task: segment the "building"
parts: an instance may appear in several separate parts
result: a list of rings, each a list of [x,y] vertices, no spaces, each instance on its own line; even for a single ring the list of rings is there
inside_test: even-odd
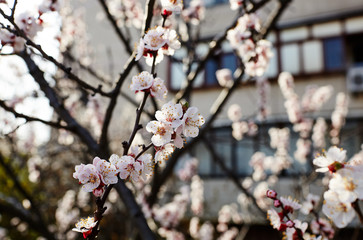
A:
[[[272,42],[274,55],[265,76],[269,79],[271,84],[270,115],[264,123],[259,125],[260,133],[255,137],[246,137],[240,141],[233,139],[230,126],[231,121],[227,117],[227,107],[235,103],[241,104],[244,117],[254,118],[257,107],[255,83],[242,85],[228,101],[227,106],[219,116],[209,136],[216,152],[220,154],[226,165],[238,176],[242,178],[252,174],[252,168],[248,165],[252,155],[257,150],[271,154],[275,151],[269,147],[268,130],[269,126],[286,127],[291,129],[290,155],[294,153],[298,134],[293,132],[284,107],[284,100],[277,83],[278,73],[285,71],[292,73],[295,78],[295,88],[298,95],[302,96],[307,86],[314,83],[319,86],[332,85],[334,89],[334,95],[323,107],[318,113],[309,114],[311,118],[323,117],[329,121],[334,110],[336,93],[343,92],[349,95],[350,101],[346,124],[342,131],[341,147],[348,150],[349,157],[359,151],[363,138],[363,130],[361,126],[363,114],[363,2],[359,0],[349,0],[345,1],[333,0],[293,0],[274,29],[270,33],[267,38]],[[214,162],[206,147],[202,143],[194,153],[200,161],[199,172],[204,177],[206,206],[208,217],[215,219],[221,206],[235,202],[240,191],[226,179],[225,174]],[[204,116],[208,116],[212,100],[217,98],[221,89],[214,74],[217,69],[225,67],[235,70],[238,64],[232,49],[225,43],[220,51],[207,64],[204,70],[197,80],[196,88],[191,97],[191,102],[198,107]],[[203,39],[209,40],[232,22],[235,16],[231,11],[228,3],[224,1],[211,1],[207,2],[206,19],[202,24],[200,33]],[[112,58],[116,66],[119,66],[122,49],[112,47],[115,38],[102,38],[113,30],[102,28],[95,23],[95,28],[89,30],[93,40],[96,45],[95,52],[101,52],[98,63],[106,62],[105,45],[112,48]],[[170,90],[174,93],[178,91],[185,77],[181,62],[170,59],[166,64],[158,66],[158,75],[168,81]],[[306,172],[312,170],[310,165],[295,164],[293,170],[282,173],[288,178],[283,178],[277,188],[283,192],[293,185],[300,184],[290,177],[301,171]],[[203,55],[206,50],[206,45],[202,43],[196,47],[197,53]],[[257,14],[263,17],[267,15],[273,6],[271,5]],[[177,52],[175,58],[180,60],[186,54],[183,49]],[[94,21],[94,13],[90,12],[86,14],[87,21]],[[223,188],[223,195],[219,190]]]

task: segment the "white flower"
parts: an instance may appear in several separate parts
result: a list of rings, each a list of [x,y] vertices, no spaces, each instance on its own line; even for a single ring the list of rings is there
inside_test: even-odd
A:
[[[232,136],[237,140],[242,140],[245,133],[247,133],[249,129],[248,124],[247,122],[243,121],[237,122],[239,121],[232,123]]]
[[[344,160],[345,160],[346,156],[346,150],[340,149],[336,147],[330,147],[328,151],[322,156],[317,157],[313,160],[313,164],[321,168],[316,169],[317,172],[325,172],[329,171],[333,172],[337,170],[336,167],[337,167],[341,168]],[[337,164],[340,166],[335,166]]]
[[[225,87],[229,86],[233,81],[232,74],[231,70],[227,68],[225,68],[216,71],[216,75],[218,82],[220,86]]]
[[[181,0],[161,0],[161,4],[163,8],[167,11],[171,12],[180,13],[183,7],[183,1]]]
[[[160,164],[167,160],[169,157],[174,151],[174,145],[170,143],[164,145],[160,147],[158,147],[156,148],[155,159],[155,163],[159,162],[158,163]]]
[[[24,41],[24,39],[20,37],[16,37],[13,33],[8,32],[7,30],[1,29],[0,30],[0,41],[2,46],[6,46],[7,45],[13,47],[14,52],[20,52],[24,50],[25,39]]]
[[[259,40],[256,44],[255,52],[256,54],[257,55],[252,58],[247,61],[249,62],[245,62],[245,64],[246,70],[245,68],[246,73],[250,75],[251,76],[262,76],[265,72],[268,66],[270,58],[272,57],[271,44],[269,41],[265,40]],[[243,54],[242,57],[244,56]]]
[[[154,162],[151,154],[144,154],[140,156],[136,161],[139,161],[142,165],[142,172],[141,176],[145,182],[146,181],[150,178],[149,177],[154,173]]]
[[[204,19],[205,15],[205,10],[204,1],[200,0],[191,0],[188,8],[184,9],[182,13],[182,16],[185,22],[190,23],[194,25],[198,25],[200,22],[200,21]]]
[[[329,185],[330,190],[336,192],[338,196],[340,201],[344,203],[350,203],[354,202],[357,198],[362,200],[363,196],[363,183],[362,172],[363,168],[360,166],[348,166],[339,170],[333,174],[333,178],[330,180]]]
[[[84,238],[87,238],[88,235],[91,234],[93,227],[95,227],[97,223],[97,221],[95,221],[94,217],[89,217],[85,219],[81,219],[75,224],[76,228],[73,228],[72,231],[80,232],[83,233]]]
[[[238,46],[237,50],[239,55],[245,63],[250,61],[251,59],[252,58],[256,56],[256,44],[250,39],[246,39],[242,44],[238,45]]]
[[[155,78],[153,83],[150,89],[150,95],[154,97],[161,100],[165,98],[166,98],[167,92],[168,92],[163,80],[157,77],[158,78]]]
[[[136,49],[136,53],[135,60],[138,61],[143,55],[144,57],[145,45],[145,44],[142,38],[141,38],[138,45],[136,47],[135,45]],[[136,45],[136,43],[134,44]]]
[[[117,175],[118,171],[117,171],[115,166],[105,160],[98,158],[100,157],[95,157],[93,160],[93,164],[96,168],[97,171],[100,176],[103,183],[107,185],[108,184],[114,184],[118,182]]]
[[[180,103],[175,104],[171,101],[163,105],[161,111],[160,110],[156,111],[155,116],[157,120],[166,124],[169,124],[172,128],[176,128],[180,126],[182,123],[181,116],[182,118],[183,112],[182,107]]]
[[[179,148],[179,149],[183,147],[184,145],[184,140],[182,136],[183,131],[183,127],[182,125],[178,127],[175,131],[173,138],[173,140],[175,147]]]
[[[175,30],[171,29],[167,29],[165,30],[165,34],[164,36],[166,40],[166,44],[163,47],[163,54],[171,56],[172,55],[174,55],[175,50],[179,49],[181,46],[181,44],[179,40],[178,41],[178,36]]]
[[[41,25],[41,21],[35,18],[35,14],[33,12],[27,11],[28,12],[23,12],[16,16],[15,17],[15,21],[19,28],[24,31],[25,34],[30,38],[34,38],[36,34],[44,28]]]
[[[146,71],[142,71],[139,75],[133,77],[132,80],[130,87],[130,89],[136,92],[144,90],[151,88],[154,82],[154,80],[153,75]]]
[[[350,203],[343,203],[339,201],[339,197],[337,193],[331,190],[329,190],[324,193],[324,198],[325,200],[322,209],[323,213],[333,221],[335,225],[339,228],[343,228],[349,224],[355,216],[355,212]]]
[[[236,27],[232,29],[227,32],[227,38],[231,43],[231,44],[234,48],[238,48],[239,44],[243,44],[244,43],[242,42],[251,36],[251,30],[253,30],[260,31],[261,27],[261,25],[259,19],[256,14],[244,14],[243,16],[238,19],[238,23]]]
[[[228,116],[231,121],[235,122],[239,121],[242,117],[242,112],[241,107],[237,104],[232,104],[228,109]]]
[[[286,98],[290,98],[291,95],[295,94],[294,91],[294,79],[292,75],[288,72],[281,72],[279,76],[278,81],[279,87],[280,85],[281,92],[284,96]]]
[[[281,221],[280,217],[277,212],[273,209],[271,209],[267,211],[267,218],[269,219],[272,226],[274,228],[278,230],[279,230],[281,225]]]
[[[167,40],[164,35],[165,35],[165,30],[163,27],[159,26],[156,27],[149,30],[148,30],[143,39],[144,40],[145,48],[147,48],[149,50],[156,51],[163,47],[167,42]]]
[[[286,239],[289,240],[295,240],[294,235],[296,231],[296,229],[300,229],[301,230],[301,234],[303,234],[306,230],[308,226],[308,224],[306,222],[302,223],[301,221],[296,219],[296,220],[292,221],[294,222],[294,227],[292,228],[287,228],[286,231]]]
[[[334,229],[332,226],[330,221],[324,218],[320,218],[317,220],[312,220],[310,226],[310,228],[313,234],[321,234],[324,236],[324,240],[333,238],[335,233]]]
[[[142,163],[139,161],[135,161],[135,159],[131,156],[126,156],[126,155],[121,157],[117,164],[117,168],[118,168],[120,172],[119,175],[121,179],[126,179],[129,177],[130,177],[132,181],[136,182],[138,181],[143,169]]]
[[[240,7],[242,6],[243,2],[243,0],[230,0],[229,3],[230,1],[230,6],[231,10],[236,10]]]
[[[162,122],[156,121],[150,121],[146,126],[146,130],[154,134],[151,139],[152,143],[156,146],[162,146],[170,142],[171,140],[171,136],[173,132],[173,130],[171,126]]]
[[[152,66],[154,62],[154,60],[153,56],[150,52],[146,52],[146,54],[144,54],[146,64],[149,66]],[[163,49],[159,49],[157,52],[155,61],[155,65],[159,64],[164,58]]]
[[[118,173],[119,171],[117,167],[118,162],[121,161],[120,157],[116,154],[112,154],[109,159],[109,162],[116,167],[117,171]]]
[[[195,107],[189,107],[185,113],[182,120],[183,132],[184,136],[189,137],[194,137],[198,136],[199,132],[199,129],[204,123],[205,122],[203,117],[198,113],[198,109]]]
[[[301,208],[301,203],[300,205],[296,199],[292,199],[291,195],[290,197],[289,195],[288,198],[282,197],[280,197],[280,200],[284,206],[285,207],[290,207],[295,210],[297,210]]]
[[[308,215],[311,211],[312,210],[318,205],[320,197],[316,195],[309,193],[307,197],[305,202],[302,203],[302,206],[300,210],[303,214]]]
[[[77,165],[75,168],[75,173],[74,171],[73,176],[76,180],[77,178],[81,184],[85,184],[82,186],[82,190],[87,192],[91,192],[95,189],[100,185],[101,181],[100,177],[95,166],[91,164],[86,164],[88,165],[80,164],[82,165]]]

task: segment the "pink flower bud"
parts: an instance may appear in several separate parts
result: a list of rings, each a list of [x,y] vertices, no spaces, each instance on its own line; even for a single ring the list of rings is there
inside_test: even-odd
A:
[[[274,202],[274,206],[277,208],[281,206],[281,204],[280,200],[276,199]]]
[[[286,226],[290,228],[294,227],[294,225],[295,225],[293,221],[290,220],[286,222]]]
[[[97,197],[101,197],[102,196],[104,192],[104,188],[102,187],[100,187],[93,190],[93,192],[94,196]]]
[[[276,191],[272,190],[267,190],[266,196],[269,198],[274,199],[276,199],[277,195]]]

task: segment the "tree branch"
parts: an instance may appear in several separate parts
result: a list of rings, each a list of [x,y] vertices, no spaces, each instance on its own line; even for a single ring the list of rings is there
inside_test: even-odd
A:
[[[145,18],[143,26],[141,33],[142,36],[144,36],[144,35],[149,28],[150,28],[152,20],[153,15],[153,11],[155,2],[155,0],[147,0],[146,4],[145,13]]]
[[[0,212],[3,214],[8,214],[8,215],[20,218],[23,221],[29,224],[30,227],[41,234],[43,236],[51,240],[56,239],[54,235],[52,233],[48,232],[47,227],[45,226],[40,222],[32,217],[31,213],[24,209],[15,199],[6,197],[2,195],[0,195]]]
[[[204,136],[202,142],[206,145],[208,149],[211,153],[213,159],[227,175],[232,181],[236,186],[239,189],[250,199],[251,199],[253,204],[257,209],[263,216],[266,216],[266,212],[258,206],[256,200],[251,193],[250,193],[242,186],[240,181],[238,177],[234,172],[227,168],[227,167],[224,163],[224,162],[221,158],[217,153],[212,145],[208,139]]]

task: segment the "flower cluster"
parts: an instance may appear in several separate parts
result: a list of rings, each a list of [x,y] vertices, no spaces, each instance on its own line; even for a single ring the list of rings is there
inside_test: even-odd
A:
[[[141,175],[144,181],[146,181],[153,171],[153,163],[151,154],[144,154],[138,157],[138,150],[137,146],[130,154],[120,157],[115,154],[112,155],[108,161],[95,157],[92,164],[86,164],[88,165],[81,164],[76,166],[73,175],[74,178],[79,180],[80,184],[83,184],[82,190],[88,192],[93,192],[94,196],[100,197],[104,192],[104,188],[106,185],[118,183],[118,174],[121,179],[130,179],[135,182],[139,181]]]
[[[116,0],[108,0],[107,3],[110,10],[110,11],[115,18],[117,22],[117,24],[121,26],[125,24],[128,26],[133,26],[138,29],[142,27],[143,20],[144,16],[142,5],[140,2],[131,0],[122,0],[124,1]]]
[[[83,184],[82,190],[88,192],[93,192],[94,195],[100,197],[103,193],[105,185],[117,183],[118,179],[117,178],[117,170],[115,166],[105,160],[99,158],[98,156],[93,159],[93,164],[89,164],[85,165],[83,164],[75,166],[75,171],[72,176],[76,179],[78,179],[80,184]]]
[[[268,210],[267,214],[271,224],[274,228],[280,231],[285,233],[287,239],[304,239],[303,236],[308,226],[308,225],[305,221],[304,223],[299,220],[291,220],[289,214],[292,214],[296,210],[300,209],[301,205],[295,200],[290,197],[286,198],[283,197],[277,198],[277,193],[272,190],[268,190],[266,194],[268,198],[274,200],[274,206],[277,208],[281,208],[281,211],[279,213],[274,209]]]
[[[190,24],[198,25],[205,17],[205,10],[204,1],[200,0],[193,0],[189,2],[189,7],[184,9],[182,12],[182,16],[185,22],[192,23]]]
[[[277,193],[273,190],[267,190],[266,196],[274,201],[274,206],[281,209],[280,213],[273,209],[268,210],[268,218],[272,226],[276,229],[284,233],[285,237],[284,239],[288,239],[293,240],[298,239],[321,240],[326,240],[334,238],[334,230],[330,222],[323,218],[320,218],[314,208],[318,205],[319,197],[310,193],[307,197],[307,200],[301,205],[295,200],[290,197],[286,198],[281,197],[279,200],[277,197]],[[317,218],[311,221],[310,226],[311,233],[306,232],[308,224],[297,219],[292,220],[290,214],[299,209],[302,213],[307,214],[313,213],[313,217]]]
[[[250,136],[253,136],[257,134],[258,128],[258,127],[252,120],[246,121],[241,120],[242,116],[242,111],[239,105],[235,104],[234,104],[229,107],[228,111],[228,115],[229,119],[233,121],[232,126],[232,136],[237,140],[242,140],[244,135],[246,134]]]
[[[361,175],[363,168],[362,164],[354,165],[350,164],[350,162],[344,163],[346,156],[346,151],[332,146],[326,153],[314,159],[313,163],[319,167],[316,171],[319,172],[330,172],[332,176],[329,182],[329,190],[324,193],[324,204],[322,209],[323,213],[331,219],[337,227],[342,228],[346,226],[351,222],[355,215],[355,212],[352,205],[356,200],[363,199],[363,179]]]
[[[278,82],[280,86],[281,91],[285,99],[285,106],[289,120],[294,126],[294,131],[299,133],[300,137],[296,144],[297,149],[294,155],[297,160],[304,164],[306,161],[311,148],[312,142],[308,138],[310,135],[313,128],[313,119],[308,118],[303,115],[308,112],[313,112],[319,110],[322,106],[331,97],[333,90],[332,86],[328,86],[330,85],[320,87],[312,86],[307,87],[306,91],[301,101],[299,100],[299,96],[295,93],[294,86],[294,81],[293,77],[290,73],[284,72],[279,75]],[[318,133],[315,137],[320,137],[320,145],[324,143],[321,139],[322,135]],[[318,128],[314,130],[320,130]]]
[[[336,101],[336,105],[335,109],[332,114],[331,118],[332,124],[333,129],[329,132],[332,138],[332,143],[336,145],[339,144],[339,136],[340,130],[345,123],[345,117],[347,116],[348,110],[348,106],[349,100],[348,96],[345,93],[341,92],[337,94]]]
[[[167,89],[165,85],[163,80],[157,77],[155,78],[154,79],[153,75],[146,71],[142,71],[139,75],[133,77],[132,80],[130,87],[131,90],[135,91],[135,93],[141,91],[145,92],[149,92],[151,96],[161,100],[166,97],[167,93]]]
[[[182,186],[179,194],[175,195],[172,201],[162,206],[154,206],[153,211],[153,215],[155,220],[160,223],[161,227],[167,229],[169,229],[177,226],[184,215],[187,209],[187,205],[189,202],[189,195],[190,191],[188,187],[186,186]]]
[[[179,49],[181,45],[178,38],[176,31],[172,29],[168,29],[160,26],[157,26],[147,31],[143,38],[141,38],[137,47],[137,53],[135,59],[138,61],[143,55],[146,59],[146,63],[151,66],[153,63],[153,57],[156,57],[155,64],[160,63],[164,55],[174,55],[175,50]]]
[[[269,61],[272,56],[271,47],[271,43],[264,39],[256,41],[253,34],[261,32],[261,25],[258,18],[256,14],[246,14],[238,19],[238,22],[236,27],[228,31],[227,37],[232,47],[236,49],[244,64],[246,73],[252,76],[262,76],[268,67]]]
[[[199,133],[199,129],[204,123],[204,118],[198,113],[198,109],[195,107],[188,107],[186,103],[183,107],[180,103],[175,104],[172,102],[168,102],[162,106],[162,109],[155,112],[156,120],[149,122],[146,126],[146,130],[151,133],[153,133],[151,140],[156,150],[158,155],[164,157],[165,155],[158,152],[161,151],[171,151],[169,143],[173,140],[173,145],[178,148],[182,148],[184,143],[183,137],[196,137]],[[160,158],[155,157],[155,161],[159,161]]]

